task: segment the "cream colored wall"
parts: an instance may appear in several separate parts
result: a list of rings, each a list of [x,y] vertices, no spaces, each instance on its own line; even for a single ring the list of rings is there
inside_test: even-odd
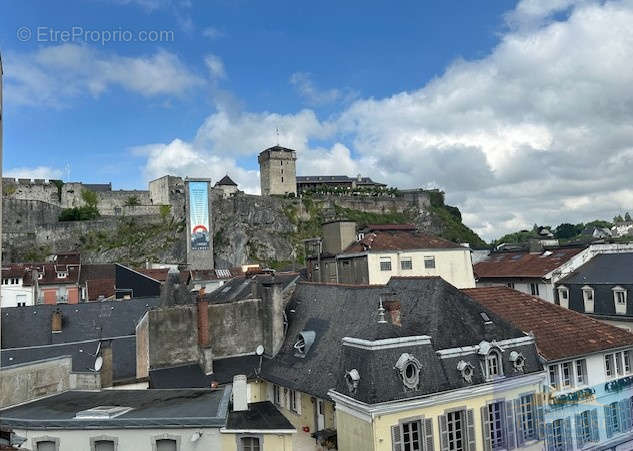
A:
[[[433,422],[433,436],[435,449],[441,449],[438,419],[447,409],[458,408],[473,409],[477,449],[484,449],[480,409],[489,401],[503,399],[507,401],[515,399],[524,393],[541,391],[540,384],[532,384],[515,389],[492,393],[488,395],[455,401],[422,408],[416,408],[389,414],[376,416],[372,422],[368,422],[342,410],[336,411],[339,451],[392,451],[391,434],[391,426],[397,425],[400,419],[420,417],[431,418]],[[533,450],[542,449],[542,443],[537,443],[532,446],[520,449]]]
[[[263,442],[262,451],[293,451],[293,434],[266,434],[262,436]],[[222,451],[238,451],[236,434],[222,433]],[[239,434],[237,434],[238,438]]]
[[[266,401],[270,400],[268,396],[268,385],[266,382],[259,380],[253,380],[248,382],[248,392],[249,396],[248,403]]]
[[[163,438],[180,438],[180,451],[223,451],[224,434],[220,434],[219,429],[204,428],[192,429],[111,429],[89,430],[15,430],[16,434],[27,438],[27,442],[22,446],[27,449],[37,449],[33,439],[45,436],[59,438],[59,451],[74,450],[90,450],[90,437],[106,436],[119,439],[117,451],[152,451],[152,438],[159,436]],[[191,436],[197,432],[202,432],[200,439],[195,442],[191,442]],[[231,434],[234,444],[235,436]],[[163,437],[166,433],[168,437]]]
[[[470,252],[468,248],[443,250],[436,249],[378,253],[368,252],[369,278],[369,284],[386,284],[392,276],[439,276],[458,288],[474,288],[475,284]],[[380,257],[391,257],[392,271],[380,271]],[[400,270],[400,257],[412,257],[412,270]],[[435,269],[424,269],[424,256],[435,256]]]

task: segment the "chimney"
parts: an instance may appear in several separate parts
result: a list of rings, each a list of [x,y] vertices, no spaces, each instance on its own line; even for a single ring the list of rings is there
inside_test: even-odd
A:
[[[186,287],[182,286],[180,278],[180,272],[173,267],[169,269],[166,280],[161,288],[161,306],[183,305],[191,302],[190,295]]]
[[[401,326],[401,306],[399,300],[387,300],[384,304],[386,309],[390,316],[392,325]]]
[[[244,375],[235,375],[233,379],[233,412],[248,411],[247,386],[247,377]]]
[[[59,308],[52,313],[51,322],[51,329],[52,333],[58,333],[62,331],[63,329],[63,316]]]
[[[101,356],[103,360],[102,366],[100,372],[101,383],[101,387],[104,388],[112,387],[113,379],[113,364],[112,349],[111,340],[103,340],[101,343]]]
[[[270,356],[274,356],[280,350],[284,337],[284,304],[281,285],[274,276],[266,278],[262,283],[262,303],[264,338],[264,348]]]
[[[201,288],[198,293],[197,306],[198,328],[198,342],[199,346],[203,347],[207,347],[209,345],[208,326],[208,302],[205,298],[205,288]]]

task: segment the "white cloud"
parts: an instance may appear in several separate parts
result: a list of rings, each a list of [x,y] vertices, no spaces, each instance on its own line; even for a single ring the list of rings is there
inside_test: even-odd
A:
[[[14,178],[37,179],[62,179],[62,170],[46,166],[38,166],[36,167],[21,167],[4,170],[2,175],[3,177]]]
[[[237,171],[234,160],[222,160],[222,156],[251,157],[276,142],[275,128],[280,128],[280,144],[297,149],[299,173],[362,173],[389,184],[404,187],[436,185],[447,191],[448,201],[461,207],[466,223],[488,239],[537,223],[577,222],[610,217],[623,210],[633,210],[633,193],[630,171],[633,166],[633,87],[633,1],[580,2],[523,0],[507,18],[512,25],[489,55],[477,60],[457,60],[439,76],[418,89],[379,99],[359,99],[325,122],[319,119],[311,109],[289,114],[218,111],[207,118],[188,147],[191,151]],[[338,99],[336,92],[315,90],[310,78],[296,75],[294,85],[313,101]],[[148,167],[158,166],[157,173],[169,166],[156,156],[157,163],[148,160]]]
[[[202,35],[210,39],[217,39],[225,36],[225,33],[220,30],[217,28],[210,26],[202,30]]]
[[[217,56],[212,54],[208,54],[205,58],[205,63],[210,74],[213,79],[222,79],[226,78],[226,73],[224,64],[222,60]]]
[[[64,44],[56,46],[44,47],[29,53],[7,53],[4,67],[6,82],[5,94],[7,102],[19,105],[63,107],[75,98],[87,95],[98,97],[105,91],[114,86],[148,97],[160,95],[182,96],[193,88],[204,85],[204,80],[189,70],[179,58],[172,53],[160,49],[150,55],[131,57],[110,53],[83,45],[71,44]]]
[[[308,105],[314,106],[318,106],[330,104],[341,101],[344,102],[349,102],[358,96],[358,93],[348,88],[342,89],[329,89],[323,90],[318,88],[314,82],[310,73],[302,72],[294,72],[290,78],[290,82]]]

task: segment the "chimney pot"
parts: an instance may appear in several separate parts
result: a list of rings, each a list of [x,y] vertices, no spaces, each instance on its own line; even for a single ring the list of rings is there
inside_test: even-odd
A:
[[[401,306],[399,300],[389,300],[385,302],[385,309],[390,313],[391,323],[397,326],[401,326]]]

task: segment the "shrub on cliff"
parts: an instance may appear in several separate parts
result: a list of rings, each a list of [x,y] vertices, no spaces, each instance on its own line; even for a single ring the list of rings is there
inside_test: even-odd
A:
[[[77,221],[90,220],[98,218],[99,214],[98,209],[94,206],[90,206],[86,205],[86,206],[63,209],[59,217],[59,222],[72,221]]]

